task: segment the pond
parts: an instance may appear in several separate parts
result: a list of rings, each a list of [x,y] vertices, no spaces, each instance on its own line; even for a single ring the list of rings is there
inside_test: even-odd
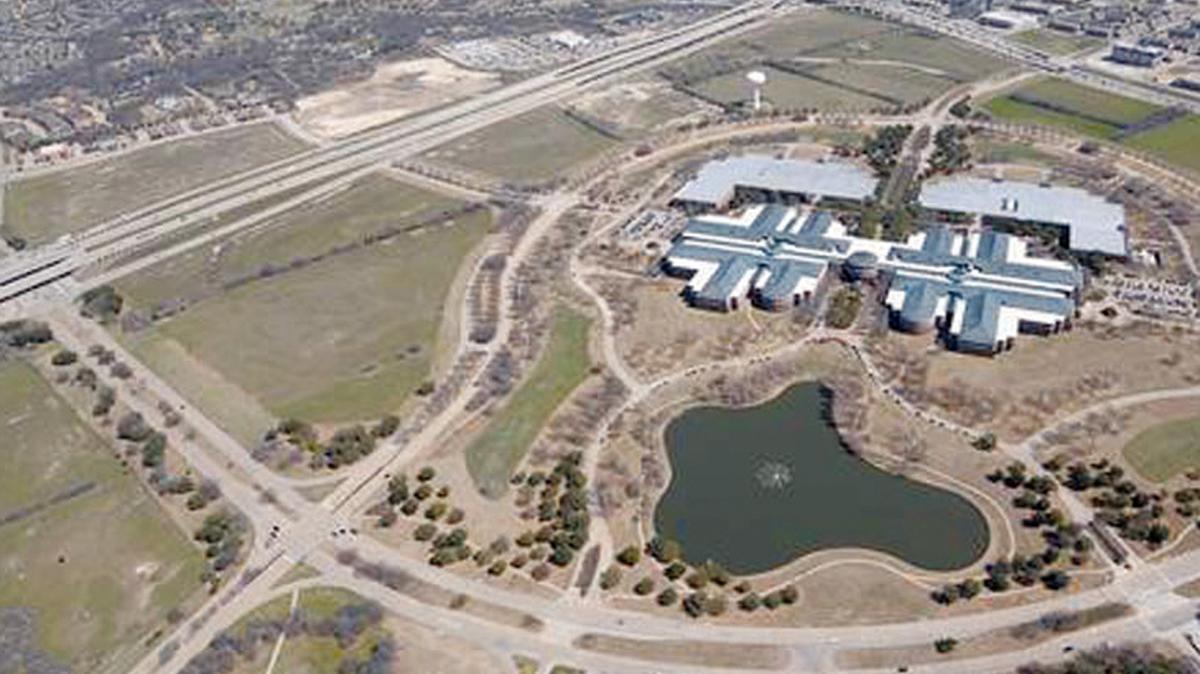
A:
[[[818,382],[795,385],[768,402],[749,408],[704,407],[687,410],[667,425],[665,439],[672,468],[672,480],[656,509],[655,524],[658,535],[679,541],[688,562],[718,561],[736,575],[764,572],[811,552],[833,548],[858,547],[886,552],[921,568],[940,571],[962,568],[977,560],[985,551],[990,537],[986,520],[973,504],[956,493],[886,472],[846,451],[824,412],[829,395]]]

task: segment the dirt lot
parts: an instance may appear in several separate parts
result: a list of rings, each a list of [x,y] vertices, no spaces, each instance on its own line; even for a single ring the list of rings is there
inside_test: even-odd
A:
[[[244,441],[254,441],[272,416],[298,416],[318,423],[368,419],[397,410],[429,373],[439,348],[439,328],[460,264],[472,254],[491,226],[489,210],[462,211],[463,203],[374,175],[324,202],[292,211],[269,225],[147,269],[117,284],[141,314],[161,316],[147,329],[125,330],[123,338],[144,360]]]
[[[298,153],[308,147],[270,122],[242,126],[194,136],[181,140],[153,145],[114,157],[10,182],[5,193],[5,227],[32,244],[43,243],[200,186],[208,182]]]
[[[57,395],[31,366],[18,362],[0,364],[0,422],[7,429],[0,441],[5,470],[0,473],[0,513],[7,521],[0,526],[0,610],[31,619],[30,641],[19,647],[30,653],[40,651],[53,660],[82,672],[110,666],[113,671],[123,670],[144,652],[141,643],[152,628],[164,626],[167,612],[181,605],[199,588],[204,559],[140,485],[119,465],[107,443],[79,420],[67,401]],[[5,634],[20,643],[20,634]]]
[[[293,117],[304,129],[322,138],[338,138],[485,91],[497,85],[499,80],[494,74],[464,69],[442,58],[419,58],[380,66],[369,79],[300,99]]]

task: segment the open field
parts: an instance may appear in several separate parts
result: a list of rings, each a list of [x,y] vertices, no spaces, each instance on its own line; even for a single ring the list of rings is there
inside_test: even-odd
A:
[[[1007,67],[1007,63],[987,53],[950,38],[922,33],[912,29],[894,27],[891,31],[862,39],[838,44],[811,51],[810,56],[897,62],[919,66],[943,72],[946,77],[958,82],[973,81],[998,72]]]
[[[27,645],[78,671],[123,671],[142,652],[141,643],[151,628],[163,625],[167,612],[181,605],[199,586],[204,559],[133,477],[122,470],[103,441],[81,422],[70,407],[27,364],[12,362],[0,364],[0,416],[6,431],[0,438],[0,454],[6,468],[0,472],[0,516],[12,519],[0,526],[0,611],[26,612],[33,620],[35,642]]]
[[[668,79],[687,86],[706,99],[726,104],[749,100],[751,90],[744,77],[747,68],[763,69],[768,76],[763,95],[777,108],[863,110],[918,102],[939,94],[959,82],[973,80],[1003,69],[1004,62],[951,39],[924,35],[896,25],[864,17],[823,10],[812,10],[798,13],[767,28],[703,50],[660,70]],[[793,71],[807,72],[811,77]]]
[[[1200,172],[1200,115],[1193,114],[1176,120],[1170,123],[1129,137],[1124,142],[1131,147],[1148,152],[1178,166]]]
[[[491,216],[486,208],[462,212],[462,202],[373,175],[325,201],[284,214],[264,228],[238,234],[214,246],[157,264],[117,284],[136,312],[164,315],[149,328],[121,336],[147,363],[244,441],[254,441],[272,416],[296,416],[320,423],[372,418],[396,410],[431,372],[447,297],[462,262],[489,231]]]
[[[448,674],[468,674],[504,671],[503,666],[482,648],[385,612],[379,622],[368,627],[347,648],[340,645],[335,637],[302,634],[286,638],[274,671],[283,674],[335,674],[345,659],[355,658],[362,662],[380,642],[390,638],[395,647],[390,672],[436,672]],[[314,622],[330,619],[347,607],[365,605],[367,599],[343,589],[318,587],[300,590],[296,608]],[[242,618],[230,629],[230,633],[240,637],[246,633],[246,628],[254,621],[285,621],[289,614],[291,595],[285,595],[264,604]],[[238,659],[235,674],[260,674],[266,670],[274,643],[272,638],[268,643],[260,644],[251,658]]]
[[[882,98],[857,92],[832,84],[768,66],[759,67],[767,76],[767,82],[763,89],[764,102],[777,109],[790,110],[812,109],[831,110],[866,110],[891,106],[890,102]],[[707,79],[694,85],[693,89],[704,98],[727,105],[750,102],[753,92],[742,71],[737,71]]]
[[[457,99],[480,93],[498,84],[499,80],[495,74],[464,69],[441,57],[405,60],[382,65],[366,80],[303,98],[298,101],[294,118],[305,130],[325,138],[337,138],[381,124],[387,123],[417,112],[449,103]]]
[[[746,66],[773,60],[788,60],[814,50],[888,32],[895,29],[894,25],[861,16],[831,11],[813,10],[796,13],[762,28],[701,50],[662,69],[663,74],[674,81],[692,81],[736,71],[743,75]]]
[[[1142,101],[1113,94],[1060,79],[1042,78],[996,97],[987,102],[984,107],[993,117],[1018,122],[1028,122],[1063,128],[1084,135],[1107,139],[1116,138],[1126,126],[1135,124],[1160,111],[1158,107]]]
[[[241,126],[151,146],[114,157],[10,182],[5,195],[5,228],[33,244],[43,243],[105,221],[116,216],[151,204],[225,176],[298,153],[308,147],[270,122]]]
[[[1060,128],[1083,135],[1113,141],[1144,151],[1183,168],[1200,171],[1200,115],[1187,115],[1161,125],[1139,126],[1164,110],[1155,105],[1058,79],[1044,78],[993,98],[984,104],[984,109],[996,118],[1023,123],[1031,123]]]
[[[539,108],[497,123],[429,151],[424,158],[462,167],[491,175],[511,184],[536,184],[551,180],[566,170],[612,147],[616,141],[566,114],[561,108],[552,105]]]
[[[844,86],[865,91],[901,104],[918,104],[934,98],[954,87],[956,83],[944,76],[923,70],[899,66],[844,62],[820,65],[812,70],[812,74],[826,80],[840,83]]]
[[[533,369],[508,401],[495,415],[478,438],[467,447],[465,456],[468,469],[479,490],[486,496],[498,498],[507,491],[508,479],[554,411],[588,375],[590,360],[588,356],[588,337],[591,321],[588,317],[561,305],[555,313],[548,343]]]
[[[667,81],[651,76],[647,76],[617,83],[607,88],[584,94],[572,103],[573,107],[584,114],[608,124],[623,136],[634,137],[654,130],[674,121],[685,119],[704,110],[706,106],[694,97],[673,88]]]
[[[1067,55],[1103,44],[1102,40],[1084,35],[1073,35],[1042,28],[1036,28],[1020,32],[1010,37],[1013,41],[1056,55]]]
[[[1134,437],[1123,449],[1123,455],[1139,474],[1155,482],[1162,482],[1182,473],[1200,466],[1200,417],[1168,422],[1143,431]]]

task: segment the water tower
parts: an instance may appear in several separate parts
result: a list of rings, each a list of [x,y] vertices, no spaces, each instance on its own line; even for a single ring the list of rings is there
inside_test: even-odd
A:
[[[762,87],[766,81],[766,73],[756,70],[747,73],[746,78],[753,86],[753,110],[756,112],[760,111],[762,102]]]

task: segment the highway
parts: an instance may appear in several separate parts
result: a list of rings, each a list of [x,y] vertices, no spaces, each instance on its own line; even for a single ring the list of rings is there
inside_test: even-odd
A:
[[[391,124],[220,180],[172,198],[124,215],[28,253],[0,259],[0,303],[57,280],[87,266],[102,263],[180,231],[202,225],[228,211],[281,193],[300,189],[366,166],[415,155],[477,130],[578,93],[586,89],[693,51],[711,42],[751,28],[772,14],[771,5],[754,0],[682,28],[650,37],[597,57],[544,74],[405,120]]]

